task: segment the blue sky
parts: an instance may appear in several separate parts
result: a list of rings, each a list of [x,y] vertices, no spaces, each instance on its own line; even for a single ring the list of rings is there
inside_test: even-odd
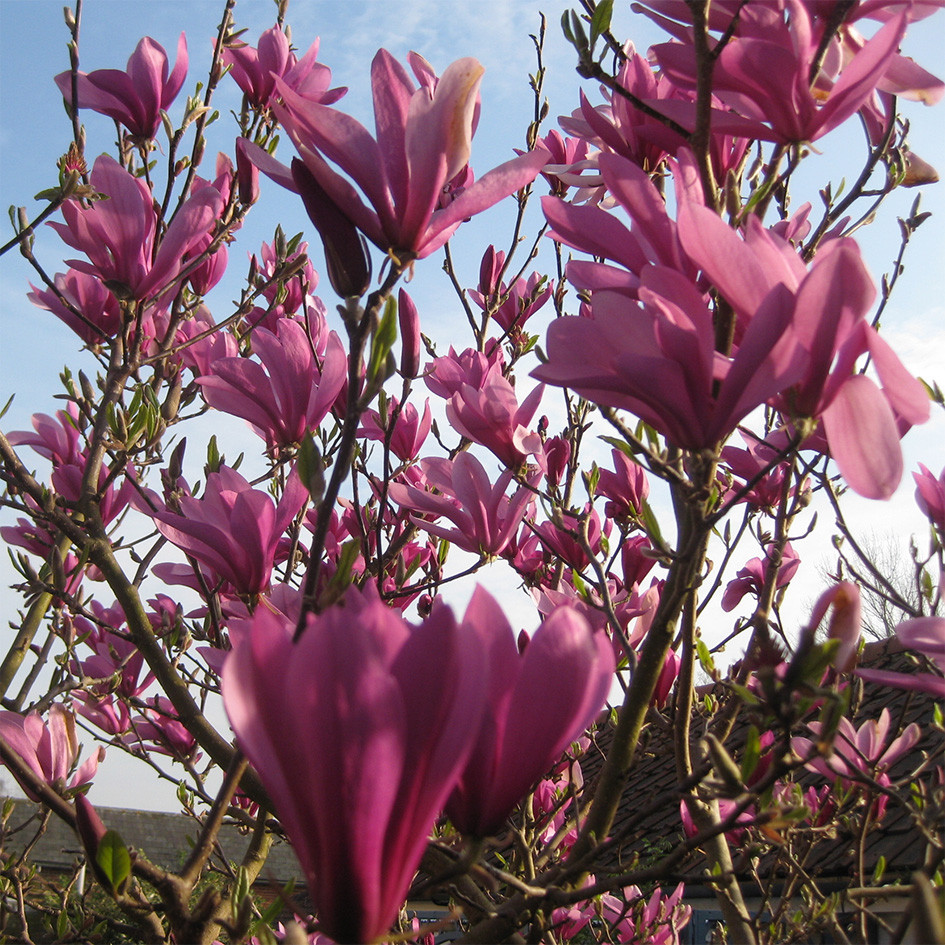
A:
[[[472,164],[479,174],[511,156],[512,147],[521,147],[532,107],[527,78],[536,65],[528,33],[537,31],[540,8],[548,17],[546,94],[551,103],[547,129],[556,127],[556,116],[576,109],[581,81],[574,72],[574,55],[561,36],[559,19],[567,3],[524,0],[480,0],[476,5],[447,0],[417,0],[403,5],[376,0],[300,0],[288,10],[295,45],[303,50],[320,35],[320,60],[332,68],[336,84],[351,88],[339,106],[371,127],[368,73],[373,53],[382,45],[402,59],[411,48],[423,54],[439,72],[459,56],[474,55],[485,64],[482,117],[473,148]],[[52,76],[68,67],[61,0],[0,0],[0,194],[2,243],[11,235],[5,209],[13,203],[38,211],[33,195],[56,183],[56,160],[67,148],[71,133]],[[62,365],[90,370],[95,363],[63,325],[25,300],[32,272],[17,253],[0,258],[0,405],[14,392],[17,400],[2,422],[3,430],[28,428],[32,412],[54,412]],[[187,30],[190,54],[190,75],[173,113],[206,69],[223,2],[203,0],[85,0],[81,48],[82,69],[123,68],[141,35],[151,35],[173,55],[180,30]],[[924,189],[923,208],[934,214],[918,233],[884,326],[894,347],[914,372],[945,385],[945,305],[943,291],[945,231],[945,184]],[[230,250],[232,277],[215,290],[209,304],[222,317],[238,290],[248,253],[256,252],[280,221],[288,234],[303,231],[311,241],[316,268],[321,268],[321,253],[298,199],[265,180],[262,201]],[[468,344],[464,319],[435,258],[427,261],[411,286],[427,332],[442,346]],[[857,129],[837,131],[821,140],[794,196],[794,206],[813,199],[825,180],[855,177],[862,148]],[[874,226],[858,234],[875,280],[888,270],[897,249],[896,217],[907,214],[916,191],[896,192]],[[922,521],[914,506],[909,473],[891,503],[853,502],[853,518],[867,530],[921,533]],[[476,285],[481,252],[492,239],[501,247],[508,238],[508,216],[501,213],[478,218],[459,232],[454,249],[465,285]],[[913,150],[945,172],[945,112],[906,103],[904,109],[913,122]],[[934,72],[941,60],[945,18],[942,13],[912,28],[904,50]],[[940,471],[945,424],[940,416],[906,440],[907,471],[920,459]],[[208,148],[231,150],[237,126],[227,110],[239,108],[240,95],[233,81],[223,80],[215,103],[222,113]],[[266,0],[237,3],[236,20],[251,43],[273,23],[275,6]],[[633,40],[641,51],[662,37],[647,20],[629,14],[629,3],[617,3],[616,32]],[[110,121],[85,111],[88,158],[113,149],[114,128]],[[51,230],[40,227],[35,251],[50,273],[62,271],[63,246]],[[122,791],[96,784],[92,798],[102,804],[120,804]],[[0,627],[12,617],[17,602],[0,588]],[[595,86],[582,83],[592,103],[601,101]],[[171,794],[155,794],[154,804],[172,803]],[[0,561],[0,584],[8,584],[8,567]],[[554,417],[549,395],[543,409]]]

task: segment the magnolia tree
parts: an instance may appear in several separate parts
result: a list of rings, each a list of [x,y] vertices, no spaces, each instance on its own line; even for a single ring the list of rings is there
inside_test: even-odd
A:
[[[610,30],[613,2],[586,0],[561,23],[587,87],[572,112],[545,126],[543,30],[535,34],[535,118],[502,165],[475,175],[469,164],[483,70],[474,57],[440,65],[379,51],[370,66],[375,132],[348,115],[316,44],[292,48],[283,14],[258,38],[242,35],[227,2],[208,70],[176,126],[167,112],[190,80],[187,37],[172,54],[143,37],[124,69],[81,70],[79,12],[66,11],[72,68],[56,76],[75,137],[39,217],[21,210],[5,249],[21,252],[36,271],[30,299],[75,335],[80,369],[65,372],[58,413],[33,415],[33,430],[0,433],[8,543],[23,600],[1,668],[0,758],[33,803],[75,829],[98,900],[68,881],[51,891],[21,850],[2,864],[4,935],[28,941],[45,914],[57,940],[370,942],[432,939],[404,904],[439,892],[450,900],[442,923],[468,941],[677,942],[690,916],[683,883],[708,884],[725,919],[715,934],[726,941],[866,940],[874,875],[854,849],[850,883],[861,890],[850,925],[805,871],[816,838],[851,822],[858,851],[895,808],[927,847],[909,913],[935,936],[943,803],[940,758],[920,759],[899,779],[888,772],[924,733],[884,715],[855,725],[848,716],[859,672],[884,685],[945,695],[941,602],[945,501],[941,454],[913,473],[932,541],[913,561],[918,592],[905,601],[849,534],[837,576],[801,626],[779,617],[812,524],[809,505],[825,496],[842,519],[844,491],[887,500],[904,475],[900,438],[943,400],[938,388],[913,377],[877,330],[901,266],[876,289],[853,236],[894,189],[932,182],[936,174],[908,145],[900,100],[938,101],[944,85],[898,50],[906,32],[944,4],[874,0],[651,0],[633,7],[667,33],[645,56]],[[174,872],[129,849],[84,796],[104,752],[128,752],[178,787],[197,839]],[[679,822],[666,824],[666,844],[616,872],[607,857],[623,839],[614,819],[646,725],[673,726]],[[256,252],[236,303],[211,311],[203,297],[223,278],[243,221],[258,199],[261,173],[298,196],[323,256],[282,232]],[[916,654],[913,675],[857,669],[861,584],[900,607],[899,639]],[[795,174],[824,135],[846,121],[862,126],[862,161],[847,153],[845,193],[796,194]],[[466,313],[468,340],[436,351],[407,283],[445,277]],[[505,242],[478,247],[479,283],[450,251],[463,222],[506,201],[515,208]],[[262,913],[250,893],[277,836],[293,845],[309,896],[286,891]],[[196,433],[201,417],[225,414],[245,421],[248,477]],[[244,94],[226,153],[203,161],[217,86],[235,81]],[[538,629],[520,635],[486,585],[508,569],[529,594]],[[752,909],[744,878],[765,854],[796,893]],[[244,859],[206,883],[215,840],[226,817],[245,826]],[[690,728],[699,666],[731,695],[699,731]],[[105,155],[82,129],[88,110],[114,118],[118,150]],[[45,220],[63,242],[61,265],[34,256],[34,233]],[[463,613],[444,601],[458,578],[479,582]],[[713,657],[722,642],[742,656],[724,681]],[[916,204],[896,235],[903,246],[924,218]],[[736,718],[751,722],[741,745],[729,740]]]

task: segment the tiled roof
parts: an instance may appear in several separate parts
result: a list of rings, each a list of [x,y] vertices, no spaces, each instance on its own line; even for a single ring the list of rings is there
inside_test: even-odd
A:
[[[182,866],[199,831],[199,825],[185,814],[99,807],[97,811],[106,827],[116,831],[130,848],[139,850],[154,864],[166,869],[177,869]],[[81,855],[81,844],[71,829],[56,816],[49,819],[44,835],[39,839],[30,856],[31,862],[46,869],[70,869]],[[284,884],[289,878],[295,878],[299,886],[304,885],[301,870],[289,844],[276,840],[259,879]],[[249,844],[250,836],[234,824],[224,824],[218,837],[218,844],[224,857],[231,863],[239,864]],[[37,812],[37,805],[18,799],[8,826],[14,829],[23,824]],[[6,845],[7,851],[19,849],[35,835],[35,828],[27,827],[10,838]]]
[[[673,742],[674,732],[669,715],[651,710],[611,833],[618,841],[597,868],[600,874],[619,873],[652,864],[676,846],[683,836]],[[889,710],[894,727],[916,721],[924,734],[911,751],[894,765],[889,773],[893,780],[915,767],[924,754],[945,760],[945,734],[930,727],[935,699],[931,696],[856,679],[851,707],[855,726],[879,717],[884,708]],[[864,868],[870,873],[882,855],[887,863],[887,876],[906,875],[921,865],[926,846],[905,808],[891,801],[879,826],[867,833]],[[825,877],[850,876],[852,834],[841,829],[836,836],[819,841],[806,863],[812,874]],[[867,645],[859,666],[904,672],[915,670],[914,658],[893,640]],[[598,733],[589,755],[581,760],[586,785],[591,789],[613,735],[613,728],[605,724]],[[752,718],[742,710],[725,745],[730,754],[739,759]],[[707,729],[708,717],[698,705],[694,710],[691,729],[694,740]],[[723,703],[734,697],[723,682],[700,690],[701,696],[711,692]],[[804,786],[826,784],[824,777],[802,770],[795,778]],[[679,865],[680,873],[698,871],[704,862],[695,853]],[[755,864],[762,877],[776,867],[777,857],[770,855]]]

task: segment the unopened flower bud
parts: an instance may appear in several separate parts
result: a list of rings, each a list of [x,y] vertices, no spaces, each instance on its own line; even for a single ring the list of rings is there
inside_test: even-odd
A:
[[[401,342],[401,355],[399,368],[401,375],[405,378],[415,378],[420,372],[420,322],[417,307],[407,292],[400,288],[398,298],[398,313]]]

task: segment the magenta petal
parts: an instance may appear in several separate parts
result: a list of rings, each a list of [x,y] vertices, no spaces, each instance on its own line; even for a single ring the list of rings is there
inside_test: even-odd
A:
[[[898,430],[893,413],[886,398],[872,380],[862,375],[855,375],[844,382],[828,408],[823,411],[822,418],[831,454],[845,480],[854,491],[867,498],[888,499],[895,491],[902,477],[903,463]]]
[[[486,173],[465,190],[443,210],[436,213],[425,235],[425,244],[419,251],[419,257],[423,258],[443,245],[457,225],[465,219],[489,208],[501,200],[532,182],[548,161],[548,153],[542,149],[536,149],[504,163]]]
[[[883,388],[883,392],[896,412],[912,425],[924,423],[930,418],[930,399],[924,386],[904,366],[887,342],[873,328],[867,328],[867,343]]]

